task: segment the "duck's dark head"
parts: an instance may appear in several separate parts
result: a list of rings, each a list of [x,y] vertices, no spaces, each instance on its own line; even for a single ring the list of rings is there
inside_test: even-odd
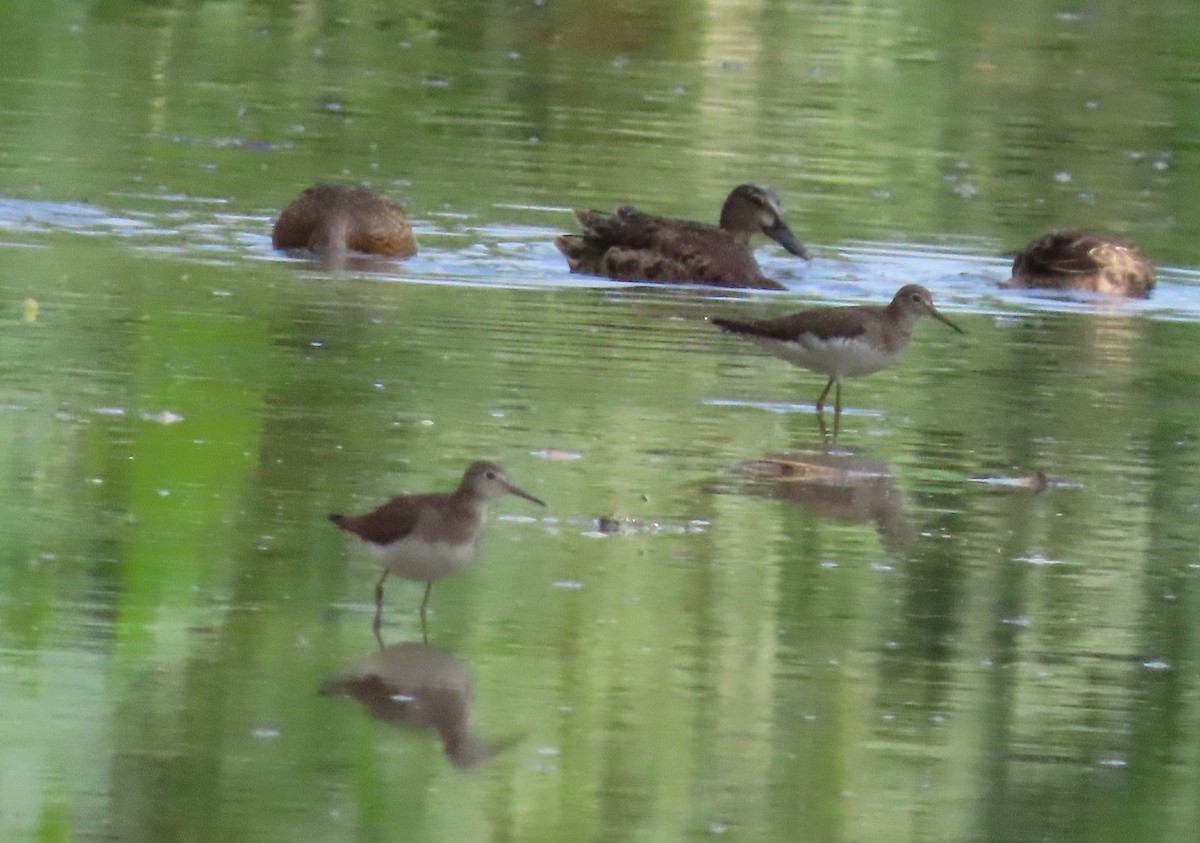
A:
[[[751,235],[761,232],[777,242],[791,253],[809,261],[811,255],[790,229],[784,220],[780,199],[774,190],[768,187],[744,183],[735,188],[728,196],[723,206],[719,224],[722,229],[748,243]]]

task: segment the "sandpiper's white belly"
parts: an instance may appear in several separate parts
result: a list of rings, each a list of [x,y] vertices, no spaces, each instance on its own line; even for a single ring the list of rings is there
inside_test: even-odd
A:
[[[861,339],[834,338],[822,340],[812,334],[803,334],[797,340],[789,341],[758,339],[759,344],[776,355],[795,365],[825,374],[838,380],[870,374],[886,367],[896,360],[897,354],[880,349]]]
[[[375,560],[393,574],[412,580],[428,582],[436,581],[461,571],[475,562],[478,554],[478,542],[472,541],[455,543],[438,541],[430,541],[411,535],[400,541],[387,546],[368,544]]]

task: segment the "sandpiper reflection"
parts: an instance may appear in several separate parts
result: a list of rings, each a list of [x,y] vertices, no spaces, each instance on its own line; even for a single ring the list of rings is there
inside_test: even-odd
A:
[[[324,695],[350,697],[363,704],[373,717],[383,722],[420,729],[434,729],[440,735],[447,757],[459,769],[471,769],[486,761],[505,748],[505,744],[490,743],[471,734],[472,685],[468,668],[460,659],[423,643],[404,642],[386,646],[356,662],[342,675],[326,683],[321,690]]]
[[[889,551],[899,550],[909,543],[913,532],[904,511],[905,495],[897,485],[887,463],[881,460],[846,452],[774,455],[737,464],[732,470],[753,480],[749,488],[750,493],[794,502],[824,516],[856,523],[870,523],[875,527],[884,548]]]

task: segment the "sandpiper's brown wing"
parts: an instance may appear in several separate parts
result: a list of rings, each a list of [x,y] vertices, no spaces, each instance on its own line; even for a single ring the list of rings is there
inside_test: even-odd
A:
[[[729,332],[784,342],[798,342],[803,335],[810,335],[818,339],[825,340],[834,337],[849,339],[861,336],[867,329],[861,317],[862,307],[834,307],[805,311],[773,319],[744,321],[715,318],[711,320],[715,325]]]
[[[400,495],[393,498],[373,511],[357,516],[329,515],[330,520],[340,528],[355,534],[365,541],[380,545],[390,544],[407,536],[416,528],[425,499],[443,496],[437,495]]]

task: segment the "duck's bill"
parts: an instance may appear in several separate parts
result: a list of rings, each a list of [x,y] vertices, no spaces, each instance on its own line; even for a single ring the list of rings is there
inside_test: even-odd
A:
[[[544,507],[547,506],[545,502],[533,495],[528,493],[521,489],[506,482],[504,485],[507,492],[525,499]]]
[[[810,260],[811,256],[805,247],[796,237],[787,225],[780,219],[771,227],[764,229],[764,233],[782,246],[789,252],[806,260]]]
[[[936,319],[961,334],[967,333],[960,327],[941,314],[941,313],[935,310],[930,314]]]

